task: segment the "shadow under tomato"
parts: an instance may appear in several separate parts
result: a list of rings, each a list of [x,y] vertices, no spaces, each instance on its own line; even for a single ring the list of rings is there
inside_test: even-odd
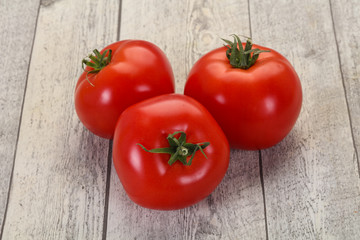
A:
[[[204,234],[206,233],[206,229],[210,229],[208,234],[213,235],[226,228],[242,228],[239,232],[256,231],[260,230],[257,228],[265,229],[265,202],[267,191],[267,186],[271,185],[274,180],[278,180],[282,178],[280,169],[288,168],[292,168],[296,161],[296,157],[301,146],[302,142],[296,133],[291,133],[280,143],[268,149],[255,151],[231,150],[229,168],[223,180],[213,193],[204,200],[197,204],[191,207],[191,211],[196,211],[198,215],[199,227],[204,226],[209,226],[197,230]]]

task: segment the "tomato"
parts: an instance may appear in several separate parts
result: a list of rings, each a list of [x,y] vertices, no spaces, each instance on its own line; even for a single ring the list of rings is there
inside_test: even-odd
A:
[[[185,95],[193,97],[205,106],[215,118],[227,136],[231,147],[249,150],[269,148],[282,140],[292,129],[299,115],[302,103],[302,95],[301,84],[297,74],[287,59],[274,50],[251,43],[250,38],[245,45],[235,34],[234,43],[225,40],[229,45],[211,51],[199,59],[192,68],[188,76],[184,91]]]
[[[227,170],[229,162],[229,143],[220,127],[204,106],[192,98],[178,94],[167,94],[143,101],[128,108],[121,115],[117,123],[113,143],[113,162],[120,180],[129,197],[136,203],[146,208],[164,210],[180,209],[196,203],[210,194],[222,180]]]
[[[83,64],[87,65],[77,83],[75,93],[75,107],[79,118],[86,127],[95,134],[105,138],[112,138],[117,120],[124,109],[137,102],[159,95],[174,92],[174,76],[170,64],[165,55],[159,48],[150,42],[139,40],[124,40],[112,44],[106,47],[100,52],[94,50],[95,55],[90,56],[91,61],[83,60]]]

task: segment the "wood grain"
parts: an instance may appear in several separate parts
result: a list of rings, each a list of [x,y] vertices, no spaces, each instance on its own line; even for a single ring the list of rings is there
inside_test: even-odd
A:
[[[111,181],[109,201],[109,210],[107,239],[222,239],[266,239],[262,192],[259,174],[258,152],[232,151],[229,171],[221,184],[208,198],[193,206],[182,210],[165,212],[145,209],[136,205],[128,199],[113,167],[111,173]],[[165,51],[172,64],[176,80],[177,92],[181,93],[184,87],[186,76],[194,62],[202,55],[214,48],[222,46],[221,37],[226,37],[232,33],[249,34],[249,25],[247,1],[187,1],[186,5],[180,1],[132,1],[122,1],[122,13],[120,38],[139,38],[152,41]],[[236,25],[232,25],[231,22],[240,22]]]
[[[277,146],[262,152],[267,219],[269,239],[360,239],[360,217],[359,213],[360,193],[360,184],[354,148],[339,63],[329,1],[322,1],[251,1],[250,12],[253,37],[258,42],[277,50],[286,56],[294,66],[299,74],[303,88],[303,105],[300,117],[295,127],[289,136]]]
[[[360,176],[360,99],[360,16],[359,18],[360,6],[357,0],[353,0],[351,1],[331,1],[332,11],[335,31],[341,69],[350,117],[352,130],[356,151],[354,158],[357,158],[359,174]]]
[[[0,25],[0,44],[1,48],[0,55],[1,62],[0,67],[1,76],[0,77],[0,165],[0,228],[1,230],[7,203],[9,187],[17,143],[18,132],[20,123],[21,113],[24,94],[33,41],[39,4],[39,1],[30,1],[24,2],[19,0],[13,1],[1,1],[0,8],[0,14],[1,18]]]
[[[102,239],[108,157],[108,141],[94,136],[85,129],[79,121],[74,110],[73,94],[77,78],[81,72],[81,59],[95,48],[100,48],[111,42],[116,40],[119,9],[118,1],[95,1],[87,0],[79,1],[64,0],[60,1],[43,1],[40,9],[34,46],[30,66],[20,132],[8,207],[3,235],[3,239]]]

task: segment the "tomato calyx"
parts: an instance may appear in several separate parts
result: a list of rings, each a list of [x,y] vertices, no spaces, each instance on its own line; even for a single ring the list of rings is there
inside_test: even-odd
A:
[[[260,53],[267,52],[271,52],[268,50],[252,49],[252,42],[251,38],[247,37],[245,48],[243,48],[240,38],[237,35],[233,34],[234,42],[229,41],[231,40],[222,39],[222,40],[229,45],[225,45],[226,49],[227,47],[226,55],[229,60],[232,67],[236,68],[245,69],[249,69],[255,63],[258,58]]]
[[[205,157],[207,160],[207,157],[203,150],[211,144],[208,142],[199,143],[195,144],[186,142],[186,133],[182,131],[177,131],[172,134],[168,135],[167,139],[169,143],[170,147],[152,149],[148,150],[141,143],[137,143],[141,148],[147,152],[154,153],[165,153],[171,155],[169,160],[167,161],[170,166],[178,160],[186,166],[190,166],[194,157],[196,152],[199,150]],[[177,135],[180,134],[179,139],[174,136]],[[191,156],[188,162],[187,157]]]
[[[100,72],[100,71],[110,63],[112,55],[112,50],[110,49],[105,50],[102,54],[96,49],[93,50],[94,55],[92,54],[91,54],[87,57],[92,61],[90,61],[85,58],[82,61],[82,67],[85,72],[87,72],[86,78],[90,85],[94,86],[94,84],[90,82],[90,80],[88,78],[88,74],[92,74]],[[92,68],[93,69],[89,71],[84,68],[87,66]]]

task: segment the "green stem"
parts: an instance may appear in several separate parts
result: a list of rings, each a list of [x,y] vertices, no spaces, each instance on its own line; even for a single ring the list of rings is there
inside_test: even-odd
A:
[[[86,78],[88,82],[89,82],[91,86],[95,86],[90,81],[88,78],[88,74],[94,74],[99,72],[110,63],[112,55],[112,50],[110,49],[105,50],[102,54],[96,49],[94,50],[93,51],[94,55],[91,54],[87,57],[91,60],[90,61],[85,58],[82,61],[82,68],[83,68],[86,73],[87,71]],[[92,68],[93,69],[89,71],[85,69],[86,67],[87,66]]]
[[[237,35],[233,34],[234,42],[229,41],[231,40],[222,39],[222,40],[229,45],[225,45],[226,49],[227,47],[226,55],[229,60],[232,67],[237,68],[244,69],[248,69],[253,65],[254,65],[260,54],[260,53],[267,52],[271,52],[268,50],[252,49],[252,43],[251,38],[247,38],[247,40],[244,49],[239,37]]]
[[[204,153],[203,149],[204,149],[211,144],[208,142],[199,143],[195,144],[186,142],[186,133],[182,131],[177,131],[172,134],[168,135],[167,139],[169,143],[169,147],[159,148],[149,150],[145,148],[142,144],[137,143],[141,148],[147,152],[154,153],[165,153],[171,155],[168,161],[168,164],[171,165],[178,160],[187,166],[191,165],[193,159],[195,154],[198,150],[207,158],[206,154]],[[179,139],[174,136],[177,135],[180,134]],[[189,162],[186,160],[190,156]]]

